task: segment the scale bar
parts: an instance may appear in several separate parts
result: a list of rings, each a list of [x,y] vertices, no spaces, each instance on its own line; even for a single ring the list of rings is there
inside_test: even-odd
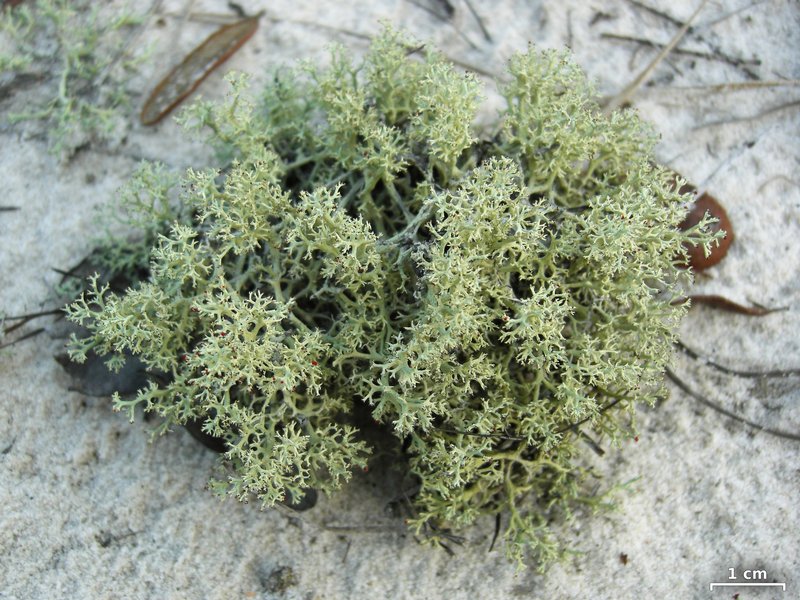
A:
[[[719,582],[710,583],[710,590],[713,591],[715,586],[722,587],[781,587],[784,592],[786,591],[786,583],[741,583]]]

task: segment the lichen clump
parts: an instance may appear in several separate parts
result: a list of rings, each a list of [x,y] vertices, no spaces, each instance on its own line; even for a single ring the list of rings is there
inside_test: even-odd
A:
[[[39,133],[46,133],[51,153],[67,158],[81,146],[91,142],[112,142],[121,138],[125,115],[130,104],[128,85],[130,76],[144,59],[143,52],[135,53],[128,47],[133,27],[141,23],[141,18],[127,9],[120,10],[87,0],[30,0],[20,4],[0,7],[0,82],[4,88],[0,100],[4,101],[11,95],[10,108],[0,120],[0,126],[22,122],[40,122]],[[31,85],[35,91],[29,94]]]
[[[191,420],[202,422],[204,431],[225,441],[227,476],[212,485],[243,500],[254,495],[266,505],[301,497],[308,488],[332,491],[368,462],[371,450],[351,414],[367,406],[374,424],[396,435],[418,484],[409,525],[429,540],[440,541],[442,532],[467,526],[483,515],[504,514],[505,546],[512,559],[551,560],[560,546],[550,523],[592,498],[582,459],[584,429],[616,442],[630,435],[634,404],[659,398],[676,325],[685,308],[671,304],[683,279],[684,241],[698,241],[699,231],[679,232],[688,199],[677,194],[671,175],[651,163],[653,136],[630,111],[601,117],[584,76],[562,53],[529,51],[510,60],[510,82],[501,88],[508,104],[494,136],[479,138],[473,127],[482,88],[473,75],[460,73],[434,51],[413,55],[414,43],[389,30],[375,41],[364,61],[357,66],[339,49],[325,70],[310,66],[279,72],[259,102],[247,101],[239,78],[225,104],[195,104],[184,119],[205,130],[227,158],[225,168],[187,172],[175,222],[161,234],[170,184],[158,167],[144,167],[124,196],[140,215],[153,211],[142,245],[149,277],[119,295],[96,282],[67,312],[90,329],[89,337],[71,341],[72,357],[81,361],[90,350],[109,355],[114,366],[129,352],[145,363],[153,379],[134,399],[114,398],[115,407],[133,416],[137,406],[161,416],[161,432]]]

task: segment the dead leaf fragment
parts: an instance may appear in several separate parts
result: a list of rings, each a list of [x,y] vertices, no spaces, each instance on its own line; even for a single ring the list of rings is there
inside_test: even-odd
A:
[[[152,125],[158,123],[196,89],[207,76],[237,51],[257,30],[260,17],[259,14],[220,28],[197,47],[158,84],[146,102],[141,112],[140,119],[143,125]]]

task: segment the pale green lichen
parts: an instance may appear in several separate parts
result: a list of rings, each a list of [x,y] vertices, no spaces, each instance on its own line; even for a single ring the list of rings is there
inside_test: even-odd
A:
[[[255,495],[267,506],[314,488],[330,492],[367,463],[371,450],[351,415],[360,406],[402,441],[409,469],[419,483],[409,526],[430,541],[441,542],[448,528],[465,527],[483,515],[506,514],[504,538],[509,557],[521,562],[527,553],[543,565],[557,556],[561,545],[551,523],[594,499],[581,458],[583,427],[616,443],[630,435],[634,404],[653,402],[664,393],[663,374],[683,307],[672,304],[690,275],[681,269],[687,241],[710,243],[701,228],[679,232],[688,199],[676,192],[671,173],[652,165],[653,134],[630,111],[603,118],[592,100],[592,87],[563,53],[530,51],[511,59],[511,81],[503,89],[508,105],[496,137],[480,141],[472,128],[481,89],[474,76],[461,74],[434,52],[409,57],[412,42],[388,30],[358,68],[338,49],[329,68],[279,72],[258,104],[247,100],[239,77],[227,103],[194,105],[184,120],[212,132],[211,141],[233,160],[222,170],[189,171],[183,180],[182,210],[170,213],[165,180],[149,167],[142,170],[123,198],[141,214],[153,214],[139,249],[104,255],[111,263],[148,268],[149,278],[118,295],[93,282],[86,296],[68,308],[70,318],[89,327],[90,336],[72,341],[71,354],[79,362],[91,349],[119,363],[126,352],[138,356],[154,376],[134,399],[114,398],[115,407],[133,417],[138,406],[162,416],[160,431],[198,419],[207,433],[225,439],[228,477],[213,487],[243,499]]]
[[[132,26],[139,24],[140,19],[128,10],[110,9],[88,1],[56,0],[36,0],[0,9],[0,73],[6,86],[13,91],[18,87],[26,90],[24,108],[13,107],[6,113],[10,124],[26,121],[40,122],[45,124],[52,154],[69,155],[79,146],[91,141],[110,140],[123,125],[131,99],[126,86],[131,74],[144,56],[135,57],[127,45]],[[31,103],[30,82],[43,89],[39,93],[42,100]]]

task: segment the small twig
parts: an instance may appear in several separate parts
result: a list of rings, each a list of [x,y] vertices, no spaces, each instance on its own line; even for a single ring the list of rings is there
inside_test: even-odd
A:
[[[760,61],[753,59],[749,60],[736,58],[719,53],[710,53],[680,48],[673,48],[672,54],[682,55],[712,61],[721,61],[736,67],[748,66],[758,66]],[[664,45],[646,38],[635,37],[621,34],[607,33],[603,33],[599,36],[604,39],[608,39],[634,43],[656,49],[666,47]]]
[[[62,310],[60,307],[59,309],[55,309],[22,315],[5,317],[3,321],[19,321],[19,322],[4,329],[3,332],[4,335],[10,333],[23,326],[29,322],[39,317],[58,314],[62,314]]]
[[[800,434],[769,428],[749,420],[733,412],[726,409],[717,403],[709,399],[694,391],[671,370],[667,367],[666,372],[667,377],[685,393],[702,404],[728,417],[753,428],[775,436],[796,441],[800,441]]]
[[[62,309],[58,308],[59,309],[52,309],[50,310],[13,316],[7,316],[3,319],[7,321],[25,320],[27,321],[39,317],[54,314],[60,313]]]
[[[491,553],[493,549],[499,534],[501,525],[501,514],[497,513],[495,517],[495,528],[493,536],[487,553]]]
[[[572,49],[573,47],[573,39],[572,16],[572,11],[568,9],[566,21],[567,33],[566,47]]]
[[[753,8],[769,1],[770,0],[759,0],[748,5],[745,5],[706,22],[701,26],[704,29],[710,28],[736,15],[749,10]]]
[[[715,19],[711,19],[698,26],[690,26],[687,31],[688,35],[695,34],[701,30],[710,28],[717,24],[726,20],[739,13],[744,12],[769,0],[760,0],[734,10]],[[664,12],[637,0],[626,0],[630,4],[664,20],[678,27],[683,26],[684,22]]]
[[[17,438],[16,439],[16,435],[9,444],[4,448],[0,451],[0,455],[5,455],[9,453],[13,447],[15,443]]]
[[[407,489],[402,491],[399,495],[391,499],[388,503],[389,504],[400,502],[401,500],[406,502],[406,503],[410,504],[410,497],[416,495],[421,489],[421,484],[416,484],[411,487]]]
[[[765,188],[769,185],[775,182],[784,182],[788,184],[792,187],[800,187],[800,181],[792,179],[785,175],[777,175],[770,178],[759,186],[758,193],[762,193]]]
[[[58,274],[62,275],[62,282],[68,278],[73,278],[81,280],[85,279],[83,277],[73,272],[67,271],[57,268],[53,267],[52,270]]]
[[[445,55],[447,60],[464,69],[484,76],[492,79],[500,83],[506,81],[505,76],[497,74],[472,64]]]
[[[20,337],[8,343],[0,344],[0,349],[8,347],[25,340],[33,337],[45,331],[45,328],[39,328],[27,333]]]
[[[724,311],[757,317],[764,316],[777,312],[782,312],[788,310],[788,307],[768,308],[760,305],[746,306],[733,301],[723,296],[708,294],[694,294],[687,297],[679,298],[673,301],[671,305],[681,305],[688,301],[694,304],[705,304]]]
[[[20,210],[20,207],[16,206],[0,206],[0,212],[8,212]]]
[[[239,19],[243,19],[249,16],[243,7],[239,4],[235,2],[229,1],[228,0],[227,5],[230,9],[234,11]]]
[[[678,19],[664,12],[637,0],[627,0],[629,4],[656,16],[676,26],[680,27],[684,25],[684,23]],[[695,29],[691,26],[687,29],[687,33],[692,33]]]
[[[435,10],[430,6],[424,4],[418,0],[406,0],[406,1],[420,9],[425,11],[432,15],[436,18],[442,21],[447,22],[452,15],[453,14],[442,14]]]
[[[736,67],[741,68],[750,77],[757,79],[756,75],[747,69],[743,68],[744,62],[730,57],[721,50],[718,45],[711,43],[700,35],[700,31],[709,29],[721,22],[728,19],[738,13],[746,11],[766,1],[767,0],[759,0],[759,1],[737,9],[719,17],[705,22],[696,26],[690,26],[687,31],[687,36],[693,36],[700,41],[710,47],[716,57]],[[680,27],[684,25],[682,21],[666,13],[637,0],[627,0],[630,4],[662,19],[675,26]]]
[[[372,36],[351,30],[321,23],[297,19],[288,19],[273,17],[265,14],[262,18],[274,23],[285,23],[305,26],[314,28],[318,28],[338,33],[366,41],[372,41],[373,37]]]
[[[660,93],[674,91],[682,93],[689,91],[699,91],[705,93],[733,92],[746,90],[783,87],[795,87],[800,86],[800,80],[794,79],[789,80],[750,81],[744,82],[735,82],[716,84],[692,86],[660,86],[648,88],[648,91]]]
[[[493,43],[493,39],[486,28],[482,19],[476,11],[473,6],[471,0],[464,0],[469,10],[478,24],[484,37],[488,42]]]
[[[567,426],[555,432],[557,434],[563,433],[568,430],[576,428],[594,418],[597,415],[592,415],[581,420],[573,424]],[[623,400],[625,398],[617,397],[602,408],[600,410],[597,414],[601,414],[607,411]]]
[[[369,41],[373,40],[372,36],[355,31],[322,23],[299,19],[292,19],[273,17],[265,13],[260,19],[274,23],[284,23],[322,29],[356,38],[362,40]],[[194,12],[183,14],[167,12],[162,14],[163,17],[190,20],[196,22],[219,25],[231,24],[237,20],[237,16],[206,12]]]
[[[455,13],[455,9],[452,4],[449,0],[434,0],[441,6],[445,13],[451,19]]]
[[[439,536],[459,546],[463,545],[465,537],[453,534],[448,530],[442,529],[432,523],[428,522],[427,526],[433,531],[434,535]],[[437,543],[441,547],[451,556],[456,556],[453,550],[443,542],[439,540]]]
[[[588,25],[593,26],[602,21],[609,20],[614,20],[616,17],[616,15],[611,13],[596,9],[595,9],[592,17]],[[568,11],[568,17],[571,13],[571,11]]]
[[[653,71],[681,40],[688,30],[692,22],[705,6],[709,0],[702,0],[702,2],[678,32],[674,35],[672,39],[640,74],[615,97],[611,99],[605,109],[607,114],[612,112],[629,101],[631,97],[635,92],[649,77]]]
[[[345,563],[351,546],[352,544],[352,540],[348,539],[347,541],[347,545],[341,562]]]
[[[321,29],[348,36],[364,41],[370,42],[374,39],[371,35],[322,23],[297,19],[289,19],[272,17],[265,13],[261,18],[273,23],[285,23]],[[499,82],[503,81],[504,77],[478,66],[445,55],[445,58],[454,64],[464,69],[489,78],[495,79]],[[211,13],[192,13],[192,18],[200,20],[201,18],[210,22],[221,23],[229,23],[231,19],[221,19]],[[165,13],[164,16],[177,17],[175,14]]]
[[[463,32],[452,22],[449,15],[443,15],[424,5],[416,0],[407,0],[408,2],[421,9],[433,15],[448,25],[474,50],[479,50],[478,46]]]
[[[575,428],[576,431],[588,446],[599,456],[604,456],[605,452],[596,441],[583,431]]]
[[[195,11],[197,12],[182,13],[166,12],[159,15],[160,17],[180,20],[183,22],[190,21],[200,23],[217,25],[230,24],[238,19],[237,15],[232,15],[209,12]]]
[[[379,524],[348,525],[326,524],[322,526],[327,530],[332,531],[351,533],[364,533],[381,532],[397,530],[397,525],[387,524],[383,525]]]
[[[503,440],[520,441],[526,440],[527,438],[516,436],[512,436],[501,433],[477,433],[464,431],[462,430],[436,428],[440,431],[447,433],[458,435],[467,435],[475,437],[498,438]]]
[[[724,366],[708,358],[701,355],[687,346],[679,340],[674,344],[689,357],[721,372],[730,375],[747,378],[782,378],[796,376],[800,376],[800,369],[776,370],[761,371],[749,370],[739,370]]]
[[[745,122],[757,120],[774,113],[781,112],[795,107],[800,105],[800,98],[768,109],[755,115],[740,117],[734,117],[730,119],[726,119],[717,121],[713,121],[695,126],[691,129],[698,130],[725,125]]]
[[[0,85],[0,100],[3,100],[12,95],[27,89],[34,85],[39,83],[48,77],[49,73],[41,72],[18,72],[10,74],[10,78],[4,83]]]

